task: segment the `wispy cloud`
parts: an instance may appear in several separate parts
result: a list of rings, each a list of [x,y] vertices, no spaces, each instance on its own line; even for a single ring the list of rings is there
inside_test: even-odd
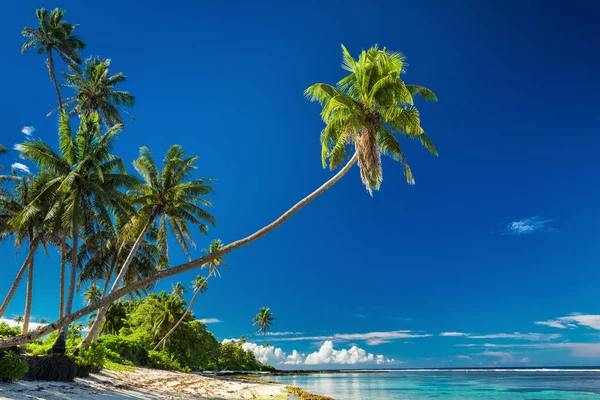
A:
[[[356,318],[363,319],[369,317],[365,314],[358,313],[354,313],[350,315],[351,317]]]
[[[333,342],[329,340],[323,343],[317,351],[308,354],[299,352],[295,349],[289,354],[285,352],[280,348],[270,346],[268,347],[262,346],[255,343],[247,342],[242,345],[244,349],[252,351],[258,360],[271,365],[284,366],[295,366],[292,368],[301,368],[306,365],[312,368],[319,365],[362,365],[366,366],[370,365],[401,364],[401,362],[380,354],[376,355],[356,346],[351,346],[350,348],[336,349]],[[225,342],[229,341],[229,339],[222,341]]]
[[[28,175],[30,172],[29,167],[24,164],[16,162],[11,165],[11,167],[12,169],[27,173]]]
[[[472,358],[470,356],[466,355],[458,355],[456,356],[458,359],[462,359],[472,361]]]
[[[205,318],[203,319],[198,319],[197,321],[201,322],[205,324],[211,324],[224,322],[216,318]]]
[[[31,136],[35,129],[33,126],[24,126],[21,130],[21,132],[27,136]]]
[[[305,333],[303,332],[287,332],[283,331],[285,332],[271,332],[267,333],[267,336],[288,336],[301,335]]]
[[[501,333],[481,335],[469,335],[468,338],[473,339],[512,339],[534,341],[548,341],[560,338],[563,335],[559,334],[552,334],[530,333],[522,333],[516,332],[514,333]]]
[[[586,314],[581,314],[575,313],[568,316],[560,317],[555,320],[541,321],[537,321],[533,324],[540,325],[545,325],[551,327],[562,329],[573,328],[580,326],[591,328],[596,330],[600,330],[600,315]]]
[[[550,231],[553,229],[547,225],[552,222],[552,220],[543,218],[539,216],[535,216],[530,218],[526,218],[519,220],[510,222],[501,232],[506,235],[510,235],[519,236],[532,234],[536,232]]]
[[[332,335],[314,336],[285,337],[276,338],[272,340],[285,341],[325,341],[330,340],[335,342],[348,341],[364,341],[369,345],[377,345],[387,343],[397,339],[421,338],[433,336],[430,334],[426,334],[414,333],[409,330],[399,330],[397,331],[359,333],[337,333]]]
[[[439,336],[446,337],[465,337],[470,335],[468,333],[458,332],[443,332],[439,334],[441,335]]]

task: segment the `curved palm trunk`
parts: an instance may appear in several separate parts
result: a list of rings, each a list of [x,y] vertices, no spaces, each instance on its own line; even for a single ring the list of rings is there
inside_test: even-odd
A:
[[[51,49],[47,49],[48,57],[47,64],[51,80],[53,83],[55,87],[56,92],[58,101],[60,113],[62,114],[63,110],[62,98],[61,97],[60,89],[57,82],[54,69],[54,63],[53,59],[52,50]]]
[[[68,292],[65,307],[65,314],[68,315],[71,313],[74,299],[76,280],[76,276],[78,260],[78,242],[79,238],[78,231],[78,226],[74,223],[73,230],[72,255],[70,273],[70,278]],[[63,326],[59,336],[51,349],[54,353],[63,354],[66,352],[66,339],[68,331],[68,324]]]
[[[205,285],[204,283],[203,286],[195,291],[195,292],[192,298],[188,307],[185,312],[182,316],[173,327],[156,345],[152,350],[156,351],[160,344],[163,343],[163,351],[166,344],[166,340],[173,334],[176,329],[184,320],[189,313],[190,313],[194,303],[197,296]]]
[[[34,253],[33,253],[29,264],[28,271],[28,277],[26,291],[26,301],[24,313],[24,319],[22,327],[22,333],[25,334],[28,332],[30,319],[32,298],[33,281],[34,271]]]
[[[190,270],[207,263],[256,240],[277,228],[293,215],[340,180],[349,170],[356,161],[357,157],[356,152],[341,170],[324,184],[296,204],[274,221],[250,235],[244,238],[231,243],[218,250],[190,262],[186,263],[160,271],[147,278],[141,279],[127,286],[117,290],[107,296],[99,302],[83,308],[56,321],[38,330],[24,335],[0,339],[0,348],[10,347],[29,342],[46,335],[100,308],[105,306],[122,297],[153,282]]]
[[[2,317],[14,295],[22,278],[30,263],[33,259],[33,255],[38,244],[37,239],[30,247],[29,253],[25,261],[19,271],[4,301],[0,307],[0,317]]]
[[[116,290],[127,273],[128,269],[148,230],[154,221],[157,214],[155,209],[151,215],[149,220],[136,240],[121,269],[110,290],[109,294],[112,294]],[[110,303],[101,308],[90,330],[81,343],[76,347],[78,349],[87,347],[99,334],[101,324],[110,305]]]
[[[66,237],[67,235],[66,230],[63,233],[61,240],[61,256],[60,279],[60,291],[59,310],[59,314],[61,319],[64,315],[64,311],[65,301],[64,297],[65,285],[65,277],[66,255]]]

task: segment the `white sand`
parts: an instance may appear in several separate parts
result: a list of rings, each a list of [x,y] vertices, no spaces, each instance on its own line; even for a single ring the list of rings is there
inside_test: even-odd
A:
[[[55,400],[78,399],[84,400],[95,399],[210,399],[218,400],[225,399],[267,399],[276,397],[287,398],[287,393],[282,384],[256,383],[223,378],[214,378],[193,374],[142,368],[138,368],[133,372],[116,372],[104,370],[85,379],[78,378],[72,383],[32,381],[20,381],[9,384],[0,383],[0,399],[36,399]]]

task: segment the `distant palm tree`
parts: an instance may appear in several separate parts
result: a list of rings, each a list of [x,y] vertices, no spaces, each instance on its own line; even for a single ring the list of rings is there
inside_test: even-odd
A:
[[[38,48],[37,54],[47,54],[47,64],[51,80],[55,87],[61,114],[63,110],[63,105],[60,90],[56,78],[54,68],[53,52],[56,51],[66,63],[72,65],[81,63],[79,52],[85,47],[85,43],[72,33],[77,25],[70,24],[63,20],[65,11],[57,8],[48,13],[46,9],[42,8],[35,11],[38,19],[39,25],[36,29],[25,27],[22,32],[23,36],[30,39],[22,45],[22,54],[31,48]]]
[[[270,332],[274,318],[271,312],[269,307],[261,307],[260,311],[253,320],[253,325],[259,327],[258,331],[249,337],[255,336],[256,334],[261,333],[265,335]]]
[[[18,324],[16,325],[21,325],[24,321],[24,317],[22,316],[18,316],[14,318],[14,322]]]
[[[187,289],[183,286],[181,282],[177,282],[177,283],[172,285],[172,288],[171,293],[176,296],[181,297],[183,297],[183,294],[187,293]]]
[[[47,321],[45,318],[40,318],[39,323],[41,325],[45,324]]]
[[[211,194],[215,191],[209,184],[213,179],[204,179],[188,180],[195,167],[198,156],[184,157],[183,147],[174,144],[167,152],[164,160],[165,166],[159,173],[150,151],[147,147],[140,148],[140,157],[134,162],[134,166],[144,181],[128,192],[130,203],[139,207],[136,215],[132,220],[130,225],[125,227],[126,232],[136,234],[138,238],[130,237],[134,243],[111,288],[109,294],[117,290],[130,265],[133,258],[148,231],[153,225],[157,224],[158,228],[156,241],[160,252],[160,264],[165,266],[168,262],[168,246],[167,242],[168,226],[187,257],[191,260],[190,245],[194,246],[188,227],[188,223],[197,224],[202,234],[208,232],[208,227],[205,222],[214,226],[216,222],[215,218],[201,206],[208,207],[213,205],[201,196]],[[102,307],[99,312],[97,320],[84,340],[79,346],[86,347],[97,332],[107,307]]]
[[[173,333],[180,324],[184,321],[187,316],[191,311],[194,303],[198,294],[204,292],[208,290],[207,282],[208,278],[205,278],[201,276],[197,276],[192,283],[192,287],[194,291],[194,294],[185,312],[173,327],[167,333],[155,346],[153,350],[157,351],[157,349],[161,343],[166,343],[166,341]]]
[[[83,294],[84,302],[85,305],[89,305],[98,301],[102,298],[102,290],[95,284],[91,284],[88,288]]]
[[[118,106],[134,107],[135,97],[128,92],[115,90],[116,85],[126,80],[125,76],[120,72],[110,76],[109,73],[110,59],[100,59],[96,57],[86,59],[83,69],[76,65],[70,65],[71,74],[63,73],[66,83],[62,86],[75,89],[75,96],[65,99],[65,107],[73,106],[71,111],[79,114],[88,115],[92,112],[98,112],[106,125],[111,126],[117,124],[124,124]]]
[[[207,279],[213,276],[221,277],[221,273],[218,268],[221,266],[229,267],[223,260],[223,255],[215,258],[211,261],[206,264],[202,265],[202,268],[209,267],[209,273]],[[211,241],[208,249],[202,249],[207,254],[214,253],[222,249],[224,245],[222,241],[217,239]]]
[[[409,138],[418,140],[432,153],[437,156],[437,151],[429,138],[421,127],[419,113],[413,104],[413,95],[418,94],[428,100],[437,100],[435,94],[429,89],[415,85],[405,85],[401,77],[404,72],[405,59],[402,54],[381,49],[375,46],[366,51],[362,51],[357,62],[342,44],[343,56],[343,68],[351,73],[338,82],[336,86],[320,83],[310,86],[305,93],[310,100],[320,102],[323,106],[321,116],[326,125],[321,134],[322,154],[323,165],[334,169],[349,159],[353,163],[357,158],[362,180],[368,192],[372,195],[372,190],[378,190],[382,181],[381,152],[402,163],[408,184],[415,184],[412,172],[405,158],[395,134],[401,134]],[[354,156],[349,157],[348,148],[352,144],[355,150]]]

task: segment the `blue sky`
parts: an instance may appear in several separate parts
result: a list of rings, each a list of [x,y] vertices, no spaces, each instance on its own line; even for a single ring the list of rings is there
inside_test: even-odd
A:
[[[304,2],[294,5],[281,2],[145,2],[143,6],[109,0],[97,8],[80,1],[11,2],[5,6],[0,25],[3,85],[1,143],[8,147],[25,139],[22,127],[34,127],[32,135],[56,144],[56,120],[45,116],[55,105],[55,97],[42,56],[20,54],[22,27],[35,25],[35,7],[64,7],[88,46],[84,54],[113,58],[112,70],[129,76],[123,87],[136,95],[135,117],[115,149],[130,164],[141,145],[148,145],[159,159],[173,142],[200,156],[198,176],[218,178],[213,210],[219,225],[206,237],[196,236],[198,256],[211,238],[233,241],[268,223],[331,176],[320,164],[319,132],[322,128],[318,105],[307,102],[302,91],[314,82],[334,83],[342,77],[340,43],[344,43],[353,54],[376,43],[405,53],[409,64],[405,81],[431,87],[441,100],[437,103],[418,103],[423,124],[441,154],[435,159],[415,142],[403,143],[418,184],[407,187],[399,164],[384,159],[384,184],[372,198],[366,193],[355,168],[335,186],[266,238],[227,255],[228,269],[194,305],[197,317],[218,319],[208,327],[221,339],[252,333],[251,319],[261,306],[270,305],[276,317],[274,331],[289,334],[266,337],[273,349],[262,357],[280,367],[343,363],[347,366],[377,366],[377,355],[390,366],[600,365],[600,350],[598,234],[600,188],[596,183],[600,164],[597,157],[600,123],[597,70],[600,29],[595,20],[599,6],[593,2],[516,1],[494,2],[465,1],[383,2]],[[33,318],[57,318],[58,256],[52,249],[49,256],[37,255]],[[0,293],[6,293],[24,257],[8,243],[2,244]],[[22,315],[25,289],[21,286],[7,316]],[[189,283],[197,270],[160,283],[167,290],[176,280]],[[21,162],[14,151],[0,159],[3,165]],[[172,250],[172,262],[185,262],[185,257]]]

